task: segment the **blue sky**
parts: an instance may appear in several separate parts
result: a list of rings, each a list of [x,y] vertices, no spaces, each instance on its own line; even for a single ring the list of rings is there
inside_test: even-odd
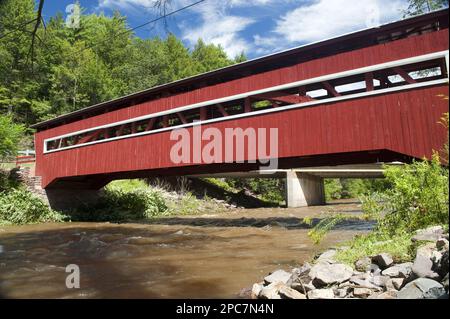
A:
[[[220,44],[231,58],[244,51],[249,58],[254,58],[297,46],[317,41],[380,24],[401,19],[407,6],[407,0],[205,0],[204,2],[168,18],[168,30],[183,40],[186,45],[192,48],[200,37],[207,43]],[[133,27],[154,19],[158,13],[151,7],[155,0],[80,0],[81,6],[89,13],[103,13],[110,16],[116,9],[127,18],[129,26]],[[60,12],[66,15],[65,8],[75,0],[46,0],[44,10],[46,18]],[[137,30],[136,35],[143,38],[166,35],[166,31],[161,22]],[[170,10],[175,10],[198,0],[171,0]]]

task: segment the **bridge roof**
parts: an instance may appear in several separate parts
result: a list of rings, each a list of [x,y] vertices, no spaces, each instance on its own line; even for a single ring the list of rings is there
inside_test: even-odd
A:
[[[319,58],[395,40],[402,37],[406,30],[412,28],[429,24],[432,29],[437,25],[441,28],[449,28],[448,8],[430,13],[346,34],[341,36],[304,45],[251,60],[165,84],[91,106],[45,121],[32,125],[31,128],[42,130],[62,125],[106,112],[130,106],[129,104],[158,98],[165,94],[169,95],[232,80],[267,71]],[[400,35],[395,33],[400,31]]]

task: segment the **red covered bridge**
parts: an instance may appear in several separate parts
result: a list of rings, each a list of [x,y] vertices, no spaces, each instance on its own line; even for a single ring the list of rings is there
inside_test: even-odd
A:
[[[160,86],[96,105],[34,125],[36,154],[36,175],[42,176],[42,186],[50,193],[80,195],[85,190],[98,190],[114,179],[175,175],[192,175],[252,171],[260,167],[249,152],[245,152],[244,161],[228,161],[176,163],[170,158],[170,152],[175,143],[170,137],[171,131],[182,127],[192,131],[197,124],[201,124],[203,129],[214,127],[223,132],[228,128],[278,128],[278,168],[283,169],[399,161],[408,162],[416,158],[430,157],[432,150],[440,149],[446,138],[446,129],[437,123],[443,113],[448,111],[448,102],[443,97],[448,95],[448,9],[396,22],[296,48]],[[314,184],[313,189],[320,190],[311,174],[310,182]]]

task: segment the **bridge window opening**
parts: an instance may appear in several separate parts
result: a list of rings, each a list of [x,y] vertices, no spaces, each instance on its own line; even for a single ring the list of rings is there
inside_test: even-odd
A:
[[[365,91],[366,87],[366,82],[364,81],[359,81],[361,82],[350,83],[337,86],[334,88],[340,93],[346,93],[364,89]]]
[[[316,89],[318,90],[309,91],[306,93],[309,97],[317,99],[320,98],[324,98],[328,96],[328,92],[324,89]]]

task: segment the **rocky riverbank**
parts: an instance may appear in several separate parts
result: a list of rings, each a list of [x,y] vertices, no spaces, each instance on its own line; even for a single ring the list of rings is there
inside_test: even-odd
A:
[[[392,257],[388,254],[383,253],[375,256],[368,256],[355,262],[353,267],[335,261],[336,250],[329,250],[316,257],[311,264],[306,263],[290,272],[278,270],[265,277],[263,282],[254,284],[251,290],[251,297],[255,299],[443,299],[448,298],[449,274],[449,234],[442,227],[438,226],[418,231],[411,239],[413,246],[417,247],[416,256],[413,262],[395,263]]]

